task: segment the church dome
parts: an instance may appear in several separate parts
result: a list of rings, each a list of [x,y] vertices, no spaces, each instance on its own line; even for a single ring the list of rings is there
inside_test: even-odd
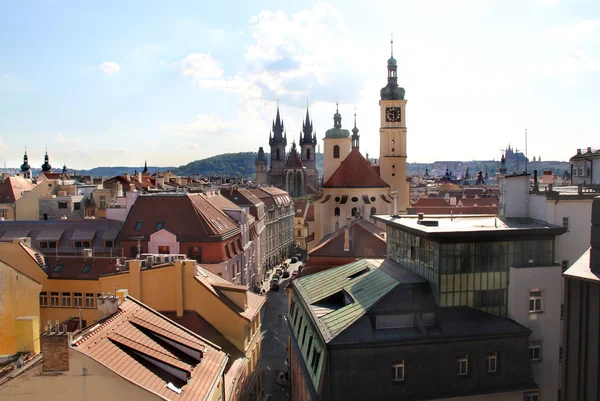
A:
[[[397,83],[389,82],[385,87],[381,89],[380,94],[381,100],[403,100],[405,95],[405,88],[399,87]]]
[[[388,67],[397,67],[397,63],[395,58],[392,55],[388,61]]]

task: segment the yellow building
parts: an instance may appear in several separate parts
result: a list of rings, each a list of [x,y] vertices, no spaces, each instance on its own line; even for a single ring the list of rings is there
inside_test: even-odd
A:
[[[36,187],[31,181],[20,176],[10,176],[6,173],[2,173],[2,180],[0,183],[0,218],[8,220],[16,220],[20,218],[19,214],[27,216],[26,209],[21,210],[21,199]],[[37,215],[34,219],[38,219]]]
[[[0,362],[12,359],[15,355],[20,353],[31,352],[36,354],[40,352],[39,333],[40,322],[39,313],[39,294],[42,286],[39,282],[8,264],[0,260]],[[4,258],[0,252],[0,259]]]
[[[41,283],[42,287],[39,293],[40,317],[43,326],[48,321],[61,322],[71,317],[81,317],[88,326],[104,317],[98,309],[101,294],[112,293],[125,288],[131,295],[155,310],[174,313],[174,319],[183,317],[185,312],[192,312],[198,315],[224,337],[233,347],[239,357],[233,361],[233,369],[239,369],[239,374],[232,373],[240,387],[239,396],[233,391],[233,397],[227,400],[255,399],[262,393],[258,365],[261,349],[260,310],[265,302],[265,297],[249,292],[247,286],[235,285],[196,264],[194,260],[181,260],[151,267],[143,260],[130,260],[120,264],[113,258],[96,258],[87,261],[80,257],[61,257],[49,267],[50,275],[43,269],[44,261],[41,256],[17,240],[11,243],[0,243],[0,255],[18,270]],[[93,277],[86,277],[86,265],[95,273]],[[60,274],[54,273],[59,268],[64,278]]]
[[[217,346],[173,322],[142,303],[127,296],[120,305],[115,302],[113,313],[110,317],[80,332],[68,333],[61,327],[55,327],[41,337],[42,357],[34,358],[21,369],[0,380],[0,399],[19,401],[39,400],[60,401],[67,399],[104,401],[114,399],[136,401],[148,400],[189,401],[193,400],[216,401],[225,399],[225,371],[229,356]]]

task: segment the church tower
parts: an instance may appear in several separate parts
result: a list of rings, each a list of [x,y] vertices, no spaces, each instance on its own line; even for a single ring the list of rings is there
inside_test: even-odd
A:
[[[49,162],[49,158],[47,150],[46,151],[43,165],[41,166],[42,170],[42,172],[47,172],[51,173],[52,171],[52,167]]]
[[[388,75],[388,83],[380,92],[380,119],[381,123],[380,134],[380,170],[381,178],[391,186],[392,197],[396,197],[395,208],[392,214],[405,214],[409,203],[409,186],[406,181],[406,160],[407,156],[406,139],[407,132],[406,123],[406,107],[405,90],[397,84],[397,63],[393,55],[393,39],[391,43],[392,47],[391,56],[387,63]]]
[[[271,164],[268,176],[269,185],[280,187],[283,185],[283,169],[285,165],[286,157],[285,149],[287,144],[287,138],[284,129],[283,121],[280,117],[279,106],[278,104],[276,118],[272,126],[272,135],[270,135],[269,143],[271,150]]]
[[[258,186],[267,184],[267,160],[264,152],[263,147],[260,147],[255,161],[256,173],[256,185]]]
[[[342,128],[341,122],[342,118],[336,103],[336,112],[334,115],[334,127],[326,131],[324,142],[324,163],[323,182],[327,182],[331,176],[337,169],[341,163],[348,155],[350,153],[352,144],[349,131]]]
[[[23,159],[23,163],[21,166],[21,170],[20,172],[23,177],[23,178],[30,179],[32,178],[31,168],[28,162],[28,158],[27,151],[26,149],[25,152]]]
[[[313,129],[313,124],[309,116],[308,106],[307,108],[306,115],[300,138],[301,157],[302,165],[306,168],[307,178],[307,183],[314,188],[318,188],[318,172],[316,168],[316,154],[315,150],[317,142],[316,138],[316,134]]]

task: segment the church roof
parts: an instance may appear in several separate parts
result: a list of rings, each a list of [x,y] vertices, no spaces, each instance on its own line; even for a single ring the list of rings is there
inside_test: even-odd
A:
[[[357,148],[354,148],[327,181],[323,185],[324,188],[380,188],[389,186],[374,170],[371,165],[362,155]]]
[[[295,168],[300,169],[304,168],[303,164],[299,157],[298,158],[298,154],[296,151],[292,151],[287,159],[286,163],[284,168]]]

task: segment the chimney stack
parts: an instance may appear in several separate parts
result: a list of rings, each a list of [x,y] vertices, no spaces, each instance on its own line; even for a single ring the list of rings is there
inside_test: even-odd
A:
[[[577,151],[577,155],[581,155],[581,148],[578,148]]]
[[[591,230],[590,241],[591,248],[590,253],[590,270],[595,273],[600,273],[600,197],[594,197],[592,205]]]
[[[592,153],[592,148],[591,147],[587,147],[587,153]]]
[[[41,336],[41,351],[43,356],[42,365],[42,372],[62,372],[69,371],[69,336],[65,333],[59,333],[58,326],[55,333],[51,331]]]
[[[344,251],[350,251],[350,246],[349,231],[349,227],[347,224],[344,229]]]
[[[535,193],[539,192],[538,174],[537,170],[534,170],[533,181],[533,190]]]

